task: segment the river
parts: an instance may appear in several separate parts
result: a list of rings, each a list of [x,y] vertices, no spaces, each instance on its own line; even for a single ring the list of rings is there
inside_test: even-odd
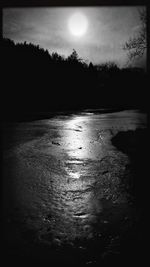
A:
[[[90,265],[105,262],[109,259],[117,259],[122,253],[122,249],[128,247],[128,242],[124,241],[126,236],[133,231],[137,215],[133,197],[127,189],[127,182],[132,174],[129,169],[130,159],[128,155],[119,150],[112,144],[111,139],[119,132],[147,128],[147,115],[137,110],[125,110],[125,111],[105,113],[90,111],[68,114],[58,114],[48,119],[37,120],[30,122],[22,122],[7,125],[4,131],[9,133],[11,128],[11,138],[7,138],[7,146],[3,151],[3,216],[5,224],[4,231],[4,237],[7,254],[22,260],[32,259],[34,261],[64,263],[71,266],[79,263]]]

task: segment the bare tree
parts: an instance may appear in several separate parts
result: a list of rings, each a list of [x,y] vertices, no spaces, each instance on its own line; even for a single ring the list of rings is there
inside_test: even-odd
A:
[[[140,21],[141,23],[140,29],[137,35],[138,36],[132,37],[124,44],[123,49],[124,50],[128,52],[129,61],[139,57],[142,57],[147,48],[146,28],[146,9],[141,9],[143,10],[139,10]]]

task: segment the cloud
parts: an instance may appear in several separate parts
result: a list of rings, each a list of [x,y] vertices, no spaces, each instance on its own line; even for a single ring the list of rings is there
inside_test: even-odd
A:
[[[73,8],[28,8],[4,9],[3,16],[3,30],[4,36],[12,39],[16,42],[23,42],[25,41],[37,44],[51,52],[57,51],[61,54],[67,55],[71,53],[73,48],[78,52],[79,56],[86,60],[87,59],[96,63],[112,60],[120,62],[120,64],[126,63],[127,56],[122,49],[123,44],[139,30],[140,24],[138,13],[138,9],[133,7],[117,8],[99,8],[93,7],[95,8],[81,8],[82,12],[84,12],[88,19],[89,23],[89,27],[86,35],[80,39],[73,38],[69,32],[67,26],[69,16],[77,9]]]

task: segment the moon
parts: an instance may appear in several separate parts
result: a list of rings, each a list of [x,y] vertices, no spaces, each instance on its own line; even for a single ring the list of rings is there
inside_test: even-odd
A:
[[[88,25],[88,21],[86,16],[82,13],[81,13],[77,12],[79,13],[74,13],[69,19],[68,24],[69,30],[71,34],[77,37],[82,37],[87,31]]]

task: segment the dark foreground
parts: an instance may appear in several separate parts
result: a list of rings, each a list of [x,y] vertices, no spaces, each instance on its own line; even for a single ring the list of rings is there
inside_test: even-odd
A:
[[[6,264],[14,263],[18,266],[27,265],[42,265],[46,264],[53,266],[64,264],[68,266],[108,266],[112,264],[123,266],[139,263],[144,264],[144,255],[145,251],[144,244],[144,189],[146,176],[147,162],[146,147],[147,143],[146,114],[129,110],[125,111],[103,114],[82,112],[81,114],[60,115],[50,119],[40,120],[32,122],[16,123],[5,125],[3,139],[3,241],[3,257]]]

